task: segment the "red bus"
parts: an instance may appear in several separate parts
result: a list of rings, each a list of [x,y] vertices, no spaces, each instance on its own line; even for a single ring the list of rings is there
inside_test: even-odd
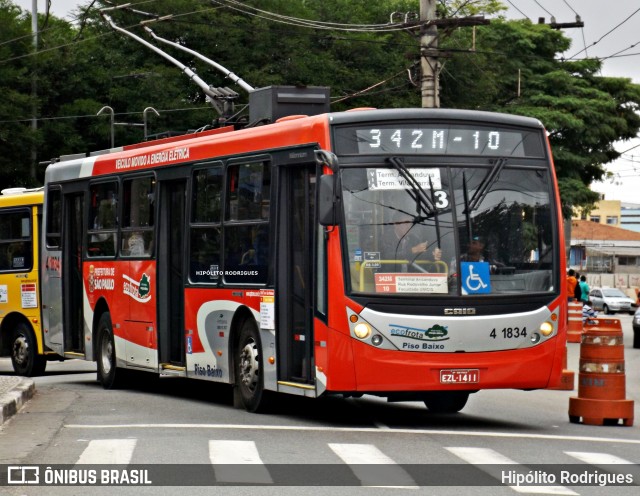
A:
[[[372,394],[394,401],[420,400],[432,411],[455,412],[463,408],[471,392],[499,388],[540,389],[559,384],[566,344],[566,316],[564,244],[560,203],[550,148],[542,125],[535,119],[484,112],[436,109],[359,110],[283,119],[273,124],[237,130],[232,127],[135,145],[51,164],[46,170],[43,270],[44,333],[47,346],[62,356],[97,361],[98,379],[107,388],[126,385],[128,371],[135,370],[233,384],[236,399],[252,412],[262,409],[275,392],[307,396]]]

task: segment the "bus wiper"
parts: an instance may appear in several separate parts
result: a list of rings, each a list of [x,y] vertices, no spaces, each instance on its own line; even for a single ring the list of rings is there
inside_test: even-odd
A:
[[[507,158],[502,157],[497,159],[489,173],[482,181],[472,197],[468,202],[465,201],[466,207],[466,213],[470,213],[478,207],[497,180],[501,171],[507,162]],[[465,186],[465,193],[466,191],[466,184]]]
[[[388,160],[391,164],[407,182],[412,188],[410,195],[416,200],[418,205],[422,205],[423,210],[427,216],[433,215],[435,211],[435,205],[426,193],[420,184],[407,169],[402,160],[398,157],[390,157]]]

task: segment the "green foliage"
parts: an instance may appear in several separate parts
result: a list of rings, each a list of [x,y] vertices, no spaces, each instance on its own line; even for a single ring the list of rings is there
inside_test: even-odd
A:
[[[554,57],[569,48],[569,40],[558,31],[526,21],[493,22],[490,26],[477,28],[476,52],[457,56],[448,63],[442,78],[442,106],[473,108],[531,116],[540,120],[549,132],[565,214],[569,214],[572,206],[589,206],[599,198],[589,188],[589,184],[605,176],[604,165],[620,156],[613,146],[614,142],[635,137],[640,127],[640,87],[623,78],[610,78],[598,76],[601,65],[598,60],[562,61]],[[469,31],[460,30],[447,40],[447,46],[463,47],[471,44]]]
[[[28,55],[31,49],[30,23],[12,3],[6,0],[0,0],[0,40],[13,40],[9,43],[0,43],[0,60],[9,61],[0,67],[0,92],[2,96],[0,104],[0,183],[5,187],[13,186],[15,180],[24,182],[28,176],[28,169],[23,169],[25,154],[32,148],[31,122],[29,118],[31,114],[31,67]],[[17,121],[16,116],[25,117]]]

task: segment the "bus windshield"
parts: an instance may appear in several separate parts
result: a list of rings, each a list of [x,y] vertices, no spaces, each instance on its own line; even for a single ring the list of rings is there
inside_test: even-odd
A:
[[[558,283],[554,278],[553,191],[549,169],[515,164],[506,158],[498,158],[491,164],[481,166],[405,164],[402,158],[391,157],[381,164],[341,170],[341,178],[350,287],[352,293],[392,293],[402,295],[467,295],[536,293],[557,291]]]

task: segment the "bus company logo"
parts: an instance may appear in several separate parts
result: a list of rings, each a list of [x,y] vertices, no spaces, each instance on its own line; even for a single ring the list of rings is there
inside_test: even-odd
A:
[[[398,336],[417,340],[428,341],[444,341],[449,339],[447,327],[435,323],[433,326],[427,329],[423,329],[391,324],[389,327],[392,336]]]
[[[89,269],[88,284],[90,293],[93,293],[95,289],[95,268],[92,264],[91,266],[90,264]]]
[[[476,308],[445,308],[444,311],[444,315],[476,315]]]
[[[96,290],[106,290],[113,291],[115,288],[115,268],[111,267],[94,267],[94,264],[89,266],[88,284],[89,292],[92,293]]]
[[[142,303],[146,303],[151,300],[151,286],[150,277],[145,273],[143,273],[139,281],[137,281],[130,277],[123,274],[124,281],[123,286],[123,293],[129,296],[135,300]]]

